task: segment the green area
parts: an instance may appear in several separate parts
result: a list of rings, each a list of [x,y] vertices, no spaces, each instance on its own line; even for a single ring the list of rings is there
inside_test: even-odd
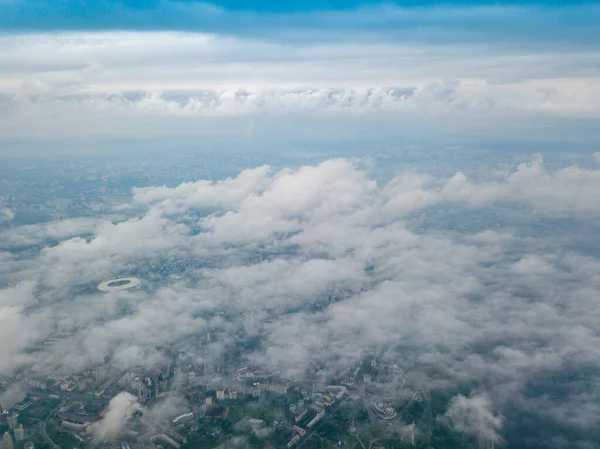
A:
[[[59,423],[53,420],[48,420],[46,426],[46,431],[49,437],[59,446],[63,449],[84,448],[87,446],[85,443],[80,441],[76,438],[69,432],[62,429],[61,428]]]
[[[237,422],[242,419],[262,419],[268,423],[272,423],[272,421],[280,421],[285,419],[285,412],[283,408],[278,407],[274,407],[251,405],[245,406],[230,406],[227,415],[227,419],[233,423]]]

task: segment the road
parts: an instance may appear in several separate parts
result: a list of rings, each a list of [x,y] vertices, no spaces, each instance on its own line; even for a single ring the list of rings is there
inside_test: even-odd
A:
[[[62,448],[54,443],[54,442],[47,433],[46,430],[46,425],[48,418],[48,416],[40,425],[41,433],[44,440],[44,441],[52,447],[52,449],[60,449]]]

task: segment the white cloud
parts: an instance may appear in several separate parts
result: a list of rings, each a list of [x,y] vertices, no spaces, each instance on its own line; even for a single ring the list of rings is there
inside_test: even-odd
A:
[[[412,42],[394,42],[373,40],[369,42],[303,42],[285,43],[202,33],[152,32],[65,32],[43,34],[5,35],[1,39],[3,65],[7,70],[1,86],[5,92],[13,91],[25,81],[24,87],[40,93],[56,87],[67,93],[81,93],[81,89],[102,92],[225,89],[245,87],[310,88],[376,87],[380,86],[417,87],[427,81],[437,81],[441,72],[448,80],[462,80],[472,89],[487,89],[479,80],[496,81],[552,80],[574,92],[579,84],[569,76],[595,75],[597,69],[590,60],[594,55],[594,50],[575,52],[558,48],[537,53],[481,44],[420,44]],[[519,66],[508,64],[518,58]],[[445,85],[432,85],[432,91]]]
[[[511,270],[517,274],[524,275],[551,275],[554,271],[551,264],[546,260],[536,255],[531,256],[527,256],[521,259],[517,262],[512,265]]]
[[[0,59],[5,70],[0,80],[0,136],[22,135],[26,132],[44,135],[66,133],[133,132],[130,124],[142,117],[171,117],[181,121],[188,118],[266,114],[353,114],[392,113],[403,121],[418,113],[429,120],[433,117],[485,117],[489,120],[518,120],[519,115],[538,117],[550,116],[597,117],[600,112],[600,75],[592,62],[599,57],[595,50],[575,52],[559,49],[535,53],[524,53],[512,47],[487,47],[481,44],[417,44],[413,42],[380,42],[360,43],[322,42],[285,44],[199,33],[151,32],[73,32],[0,36]],[[152,125],[137,122],[136,134],[154,130]]]
[[[12,221],[15,215],[13,211],[11,209],[7,208],[3,208],[1,209],[0,210],[0,222],[7,221]]]
[[[168,210],[174,209],[176,211],[189,207],[202,208],[232,208],[237,209],[242,201],[250,195],[262,192],[271,182],[268,176],[271,171],[270,167],[264,166],[260,168],[244,170],[236,177],[213,183],[205,180],[192,183],[184,183],[175,188],[159,187],[134,188],[133,201],[142,204],[151,204],[162,201],[162,207]]]
[[[116,438],[122,433],[133,416],[135,412],[141,412],[142,408],[136,397],[126,392],[122,392],[111,399],[106,412],[102,419],[93,424],[92,430],[95,440],[98,442],[110,441]]]
[[[273,431],[263,420],[259,419],[244,419],[235,424],[235,428],[238,432],[242,432],[252,434],[258,438],[263,439],[270,435]]]
[[[27,394],[27,390],[19,384],[12,384],[7,390],[3,391],[0,395],[0,404],[5,410],[12,408],[16,404],[22,401],[26,398]]]
[[[451,404],[446,412],[445,416],[450,422],[454,430],[475,436],[479,436],[497,443],[501,441],[498,432],[502,428],[504,420],[502,416],[493,413],[489,399],[486,395],[481,395],[468,398],[462,395],[458,395],[452,399]]]
[[[76,218],[72,219],[62,220],[38,224],[20,226],[0,232],[0,241],[4,247],[25,246],[34,245],[42,242],[46,240],[62,240],[69,237],[85,234],[92,233],[102,221],[97,219],[87,218]]]
[[[515,172],[508,173],[503,180],[476,184],[472,184],[463,173],[458,173],[443,187],[442,194],[445,199],[464,201],[478,207],[498,200],[521,201],[529,202],[537,211],[549,214],[563,214],[572,212],[597,213],[600,209],[593,193],[600,185],[600,170],[585,169],[576,166],[572,166],[552,172],[545,168],[542,158],[538,156],[532,162],[520,164]]]
[[[176,417],[186,412],[189,412],[189,404],[181,397],[170,395],[156,403],[151,408],[145,408],[141,418],[141,422],[146,428],[154,430],[157,429],[163,429],[171,425],[171,420]]]
[[[28,310],[28,306],[36,302],[34,294],[35,283],[31,282],[24,282],[16,286],[0,290],[0,343],[0,373],[11,371],[13,367],[30,361],[30,357],[26,356],[24,352],[31,345],[48,335],[51,330],[48,320],[48,311],[42,310]]]
[[[383,87],[378,86],[334,88],[328,86],[312,88],[220,88],[174,96],[159,90],[145,91],[141,97],[132,97],[120,93],[82,92],[76,95],[40,95],[22,96],[0,105],[4,128],[10,123],[19,124],[28,123],[39,127],[39,121],[62,123],[51,116],[57,111],[71,119],[105,120],[111,115],[125,119],[138,116],[147,117],[171,117],[178,118],[243,116],[259,114],[305,114],[316,113],[341,115],[375,113],[392,113],[401,118],[410,113],[430,114],[436,117],[452,116],[467,117],[483,113],[491,117],[510,119],[510,113],[583,117],[597,117],[600,112],[600,83],[594,80],[575,80],[567,84],[556,81],[523,82],[499,85],[483,80],[476,83],[465,81],[456,82],[443,80],[435,81],[420,81],[411,86]]]
[[[56,246],[44,248],[41,255],[49,268],[45,270],[44,283],[55,286],[65,286],[75,282],[83,283],[116,275],[120,265],[134,257],[144,257],[144,255],[156,255],[161,251],[173,251],[183,244],[188,228],[183,224],[176,224],[168,220],[155,211],[151,211],[143,217],[132,219],[115,224],[107,221],[97,227],[93,237],[88,240],[78,237],[64,241]]]
[[[598,260],[567,245],[553,252],[557,242],[510,227],[501,228],[481,215],[473,229],[443,229],[449,225],[440,209],[463,215],[502,202],[526,211],[529,222],[568,216],[585,224],[595,220],[600,210],[593,197],[600,187],[598,170],[569,167],[551,171],[540,158],[475,183],[459,174],[448,179],[408,171],[400,172],[388,182],[375,182],[359,160],[333,159],[312,166],[278,170],[266,166],[244,171],[237,177],[221,181],[186,183],[174,188],[152,187],[134,190],[132,211],[146,211],[119,223],[94,224],[90,239],[72,238],[44,250],[13,276],[39,280],[2,292],[0,310],[10,335],[19,334],[17,342],[1,349],[4,373],[24,363],[41,372],[91,367],[107,354],[114,367],[153,366],[165,359],[158,348],[173,341],[185,346],[187,339],[212,333],[203,358],[219,357],[244,329],[261,339],[251,353],[243,354],[251,362],[278,368],[286,375],[298,376],[315,362],[332,371],[382,349],[422,382],[446,387],[484,376],[496,408],[525,407],[527,385],[540,373],[557,373],[564,369],[564,360],[583,369],[598,370],[600,310],[595,302],[600,288]],[[473,419],[493,423],[483,429],[494,437],[500,430],[498,418],[483,399],[458,398],[448,414],[458,428],[468,427]],[[143,289],[104,295],[92,289],[108,273],[121,274],[145,264],[159,264],[167,273],[148,270]],[[47,327],[71,334],[59,344],[26,357],[29,347],[44,336]],[[600,392],[589,391],[589,413],[600,413],[594,402],[600,399]],[[182,279],[174,281],[166,276],[172,265],[182,272]],[[74,285],[90,287],[74,299],[68,292]]]

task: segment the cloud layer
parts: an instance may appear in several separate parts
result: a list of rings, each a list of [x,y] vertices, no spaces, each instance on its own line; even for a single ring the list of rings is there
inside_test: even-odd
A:
[[[584,437],[600,414],[595,376],[587,382],[569,379],[568,374],[598,369],[600,310],[595,302],[600,288],[600,263],[595,255],[581,250],[577,236],[562,231],[568,224],[590,226],[600,218],[600,205],[593,199],[600,186],[599,169],[572,167],[551,170],[538,158],[504,172],[490,173],[488,180],[470,180],[462,173],[442,179],[408,170],[383,183],[371,178],[370,169],[359,161],[336,159],[294,169],[253,168],[229,179],[134,189],[131,204],[144,213],[119,222],[81,222],[92,237],[73,237],[48,247],[17,265],[8,262],[9,279],[21,283],[0,291],[0,330],[2,341],[0,371],[6,373],[24,364],[41,373],[92,367],[107,357],[114,367],[153,366],[165,359],[159,347],[174,342],[186,349],[198,348],[196,338],[205,340],[203,358],[221,357],[228,347],[242,344],[244,333],[255,336],[261,344],[243,355],[247,362],[267,366],[295,379],[311,366],[322,365],[331,376],[366,355],[379,354],[404,367],[411,382],[431,388],[451,389],[483,377],[488,385],[489,399],[457,397],[447,415],[457,428],[471,426],[471,421],[484,415],[484,433],[494,440],[501,428],[495,409],[507,417],[506,433],[511,433],[511,415],[529,412],[548,423],[569,418],[569,426]],[[103,294],[93,291],[100,280],[129,273],[139,274],[146,284],[142,290]],[[549,373],[564,379],[560,387],[570,393],[559,401],[533,388]],[[61,222],[50,225],[54,237],[71,235],[74,222],[64,222],[65,233],[58,232]],[[36,350],[36,343],[59,332],[59,343]],[[14,235],[30,235],[32,228],[16,229]],[[41,241],[50,232],[39,227]],[[461,216],[458,228],[453,220],[455,213]],[[580,407],[586,414],[571,412]]]
[[[484,117],[491,123],[499,119],[516,121],[520,116],[597,117],[600,110],[600,79],[594,61],[599,58],[596,46],[573,48],[547,46],[533,50],[522,46],[492,44],[487,41],[455,43],[391,41],[382,38],[344,42],[332,40],[319,41],[275,42],[255,37],[234,37],[222,34],[167,32],[69,32],[40,34],[6,35],[0,37],[0,137],[8,138],[33,133],[45,136],[58,133],[68,134],[83,129],[89,135],[108,130],[125,120],[127,127],[149,117],[199,120],[206,117],[255,116],[291,114],[308,116],[317,113],[336,115],[386,113],[405,123],[414,113],[429,121],[437,117],[459,117],[462,121]],[[141,130],[152,131],[148,124]]]

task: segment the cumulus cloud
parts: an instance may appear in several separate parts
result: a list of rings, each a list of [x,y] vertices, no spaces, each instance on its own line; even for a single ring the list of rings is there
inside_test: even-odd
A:
[[[542,158],[538,156],[532,162],[520,164],[515,172],[510,173],[500,182],[472,184],[463,173],[458,173],[443,187],[442,195],[449,199],[464,201],[475,206],[479,206],[499,200],[528,202],[539,211],[550,214],[562,214],[571,212],[598,213],[598,206],[592,193],[600,181],[600,171],[572,166],[552,172],[545,168]]]
[[[141,412],[142,408],[135,396],[125,392],[121,392],[110,400],[108,407],[105,414],[101,420],[93,424],[92,429],[94,437],[97,442],[101,442],[113,440],[119,436],[124,430],[131,419],[136,412]]]
[[[485,377],[490,397],[457,397],[446,414],[457,430],[484,433],[493,439],[506,430],[489,403],[503,413],[511,409],[530,410],[530,403],[556,402],[530,389],[543,373],[560,373],[567,369],[598,370],[600,310],[594,302],[600,289],[599,261],[568,244],[571,235],[551,239],[507,223],[498,229],[497,218],[488,219],[484,213],[501,203],[523,212],[530,223],[567,217],[575,222],[592,222],[600,211],[593,197],[600,187],[598,170],[573,167],[551,169],[538,158],[509,170],[471,181],[461,173],[447,178],[402,170],[387,181],[376,180],[360,160],[334,159],[293,169],[253,168],[229,179],[134,189],[130,217],[122,221],[95,223],[88,236],[70,238],[40,251],[20,272],[17,266],[13,277],[27,277],[33,280],[2,292],[0,317],[4,314],[11,344],[0,348],[3,373],[25,364],[38,373],[92,367],[106,358],[115,368],[152,367],[165,361],[159,347],[172,342],[193,353],[200,346],[205,360],[220,357],[246,333],[258,338],[255,346],[241,355],[246,362],[276,369],[287,378],[300,378],[310,366],[321,365],[330,375],[370,354],[385,354],[419,382],[433,388],[448,388]],[[95,428],[97,440],[113,438],[121,428],[111,423],[128,418],[140,407],[131,396],[122,396],[111,407],[114,412]],[[93,291],[98,282],[109,274],[125,274],[137,270],[144,283],[142,289],[106,294]],[[33,353],[31,346],[47,334],[46,328],[68,333],[61,343]],[[587,415],[600,417],[599,394],[591,383],[579,397],[585,398]],[[173,403],[162,409],[145,411],[150,421],[160,420],[186,405]],[[466,217],[457,228],[447,216],[448,210]],[[578,431],[585,433],[593,419],[580,417]],[[467,217],[475,213],[477,220],[471,228]],[[173,268],[179,275],[178,280],[167,276]],[[543,419],[559,420],[560,412]],[[566,391],[574,387],[565,380]]]
[[[501,439],[498,434],[503,425],[503,417],[493,413],[489,399],[486,395],[473,396],[468,398],[462,395],[458,395],[452,399],[450,406],[444,415],[449,421],[453,429],[457,431],[486,439],[498,443]]]

